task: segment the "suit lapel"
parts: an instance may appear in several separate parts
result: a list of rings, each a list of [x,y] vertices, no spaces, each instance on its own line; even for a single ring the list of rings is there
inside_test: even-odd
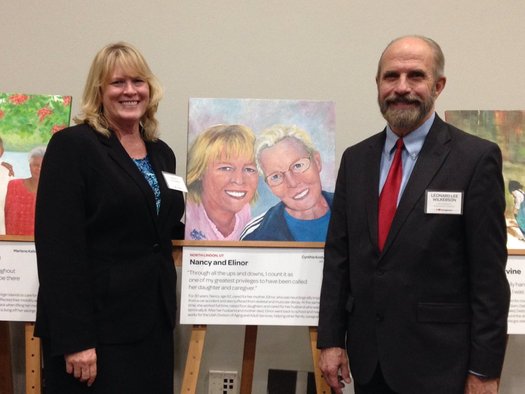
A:
[[[417,203],[422,197],[430,183],[443,164],[450,151],[448,144],[450,136],[446,125],[437,115],[426,139],[400,201],[388,236],[385,245],[383,252],[386,252],[388,249]]]
[[[375,138],[370,141],[369,147],[365,161],[367,168],[367,174],[365,177],[366,184],[362,186],[366,192],[366,205],[368,221],[368,226],[370,233],[371,244],[378,245],[378,210],[379,180],[381,156],[386,136],[385,131],[384,131]]]
[[[148,209],[155,223],[157,215],[155,199],[153,191],[151,187],[143,175],[129,156],[116,137],[113,132],[109,138],[99,135],[99,139],[108,149],[108,154],[111,159],[132,179],[135,184],[141,191],[147,203]]]

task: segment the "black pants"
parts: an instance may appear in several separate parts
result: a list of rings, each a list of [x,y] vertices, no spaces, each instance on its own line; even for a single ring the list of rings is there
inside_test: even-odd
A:
[[[354,381],[354,386],[355,394],[398,394],[390,388],[387,384],[385,380],[379,364],[378,364],[375,371],[371,381],[366,384],[362,385]]]
[[[93,385],[88,388],[86,384],[81,382],[65,372],[65,361],[63,356],[50,356],[49,347],[49,341],[42,339],[44,359],[44,394],[142,394],[146,393],[157,394],[173,394],[173,371],[174,367],[173,332],[164,316],[159,316],[156,326],[147,337],[133,343],[119,344],[101,344],[97,346],[97,377]]]

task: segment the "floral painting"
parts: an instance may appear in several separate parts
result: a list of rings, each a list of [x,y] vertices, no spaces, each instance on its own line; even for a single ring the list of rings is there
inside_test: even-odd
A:
[[[525,253],[525,133],[525,111],[479,110],[470,110],[466,111],[445,111],[446,121],[461,129],[498,144],[501,150],[503,159],[503,173],[505,186],[507,231],[508,239],[507,246],[510,252],[516,249],[516,253]]]
[[[53,134],[69,125],[71,109],[72,96],[23,94],[19,93],[0,93],[0,234],[15,235],[33,235],[34,219],[34,208],[41,164],[47,143]]]
[[[13,94],[7,93],[0,93],[0,135],[4,141],[4,147],[7,151],[22,152],[27,152],[34,146],[47,144],[52,134],[68,126],[69,124],[71,108],[71,96],[46,95]]]

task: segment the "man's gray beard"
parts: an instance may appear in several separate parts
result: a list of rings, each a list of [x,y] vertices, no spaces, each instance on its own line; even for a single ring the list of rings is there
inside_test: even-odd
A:
[[[420,102],[420,105],[411,109],[402,109],[398,110],[390,108],[386,102],[380,103],[380,109],[383,116],[391,128],[396,129],[403,129],[414,130],[420,125],[428,114],[432,109],[435,101],[431,98],[427,101]]]
[[[419,108],[398,110],[387,109],[387,111],[383,113],[383,115],[390,127],[396,129],[414,129],[421,124],[427,113],[422,111],[422,107],[417,107]]]

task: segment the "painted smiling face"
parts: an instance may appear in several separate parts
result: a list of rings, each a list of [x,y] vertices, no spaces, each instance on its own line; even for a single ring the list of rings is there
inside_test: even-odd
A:
[[[210,161],[202,177],[202,200],[207,212],[216,211],[229,212],[234,214],[240,211],[244,206],[252,201],[256,192],[258,181],[258,175],[255,163],[248,158],[243,156],[232,158],[227,158],[222,155],[219,159]]]
[[[320,156],[318,152],[309,153],[300,141],[294,138],[285,138],[274,145],[261,151],[259,158],[259,162],[272,192],[277,197],[284,203],[289,214],[299,219],[312,219],[320,216],[318,212],[326,212],[326,203],[321,193],[322,189],[320,176],[321,168]],[[282,176],[282,182],[274,186],[269,179]],[[296,171],[297,166],[303,166],[304,171]],[[303,162],[306,158],[308,162],[307,167]]]

